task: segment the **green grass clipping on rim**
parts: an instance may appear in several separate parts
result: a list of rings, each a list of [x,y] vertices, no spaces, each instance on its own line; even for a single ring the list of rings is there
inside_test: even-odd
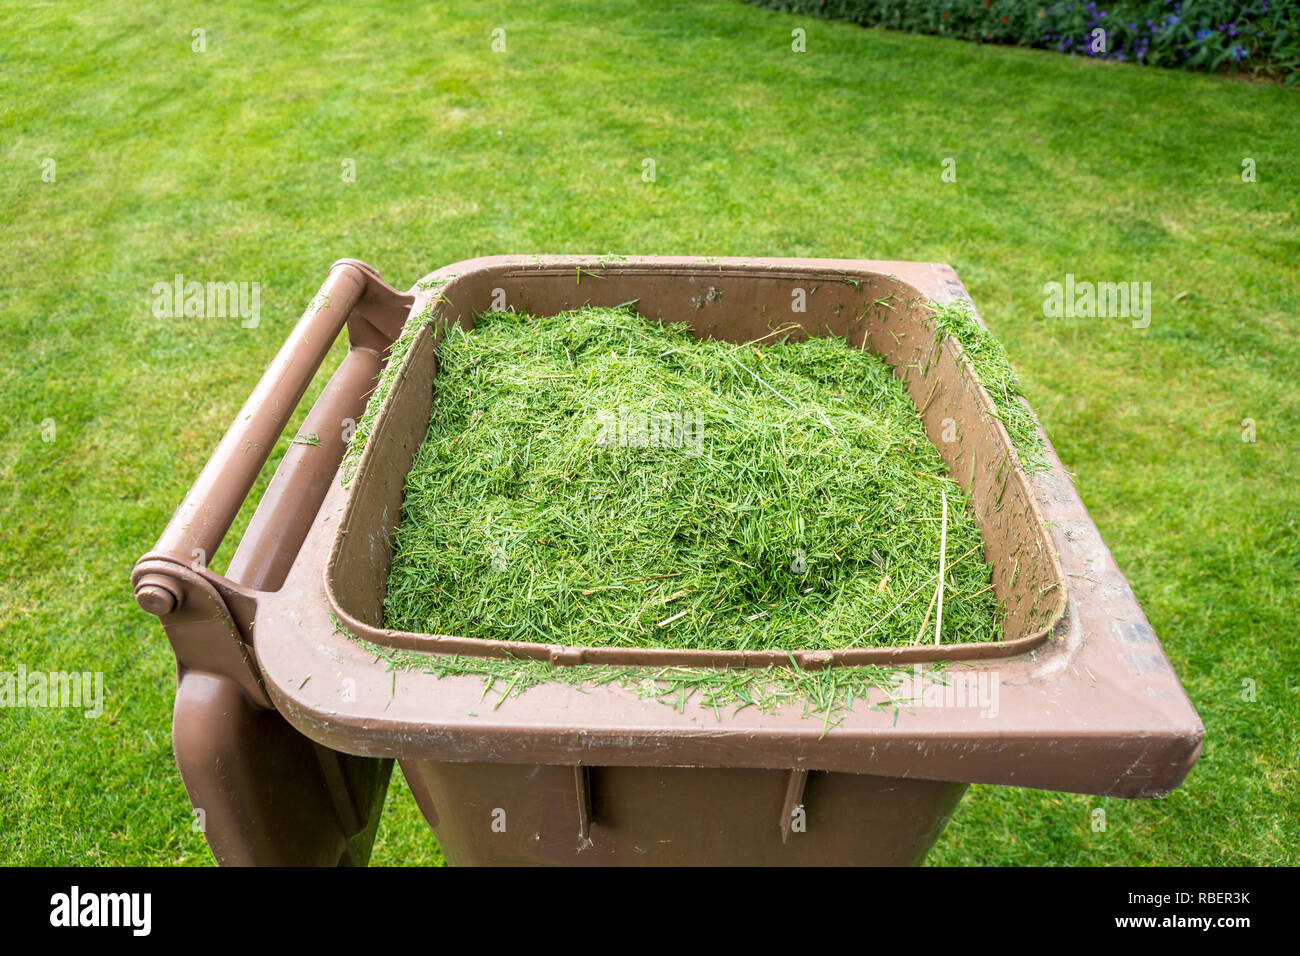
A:
[[[946,537],[943,643],[999,641],[1001,617],[969,502],[945,469],[901,380],[875,355],[830,336],[740,344],[693,338],[687,326],[654,323],[625,308],[585,308],[543,318],[507,312],[481,315],[471,333],[451,325],[441,343],[430,429],[407,478],[385,605],[385,627],[415,632],[584,646],[807,650],[932,643],[941,540]]]

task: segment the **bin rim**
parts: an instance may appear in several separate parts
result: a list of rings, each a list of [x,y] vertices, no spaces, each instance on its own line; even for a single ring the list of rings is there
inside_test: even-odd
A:
[[[541,660],[559,666],[798,668],[812,671],[826,668],[945,661],[971,661],[1013,657],[1041,646],[1058,627],[1065,612],[1069,583],[1046,534],[1044,517],[1028,486],[1029,476],[975,368],[956,339],[949,335],[936,338],[951,358],[1002,449],[1009,455],[1010,477],[1027,502],[1042,561],[1049,566],[1051,606],[1040,626],[1020,637],[996,641],[823,649],[718,650],[681,648],[567,645],[533,641],[488,639],[402,631],[369,624],[353,612],[335,584],[342,550],[352,544],[346,534],[336,535],[327,564],[325,588],[333,617],[355,636],[382,647],[433,654]],[[499,282],[515,275],[574,275],[578,286],[584,274],[598,282],[610,276],[639,275],[696,279],[708,274],[743,281],[761,277],[790,277],[861,284],[890,279],[909,295],[908,310],[934,303],[944,304],[932,286],[936,276],[942,279],[949,301],[963,301],[980,325],[987,328],[969,297],[938,264],[900,262],[809,259],[750,259],[730,257],[493,256],[453,264],[426,275],[415,284],[411,319],[445,299],[456,302],[458,282],[489,275]],[[440,334],[429,321],[420,327],[410,348],[406,350],[377,411],[374,432],[355,464],[341,525],[357,530],[351,521],[355,489],[367,481],[375,467],[374,438],[381,430],[420,342]],[[935,331],[921,316],[918,320],[931,336]]]
[[[804,717],[797,707],[751,708],[720,718],[696,704],[678,711],[610,685],[583,688],[560,682],[543,683],[494,708],[479,678],[398,671],[354,640],[333,613],[326,590],[327,563],[350,496],[335,480],[281,589],[244,595],[256,605],[255,653],[269,698],[296,728],[324,745],[350,753],[417,759],[573,764],[790,767],[1013,785],[1130,797],[1159,795],[1177,787],[1199,754],[1204,727],[1050,442],[1044,437],[1048,468],[1024,479],[1045,520],[1053,555],[1067,581],[1060,620],[1026,655],[957,665],[973,674],[996,675],[1001,689],[1001,709],[989,719],[974,719],[954,707],[924,707],[895,713],[857,704],[834,728]],[[839,270],[897,276],[940,304],[969,297],[948,265],[867,260],[785,260],[640,257],[617,261],[623,267],[755,266],[804,274]],[[431,273],[413,289],[415,313],[437,293],[428,283],[500,267],[570,269],[611,264],[605,257],[490,257],[457,263]],[[232,606],[241,589],[223,582]]]

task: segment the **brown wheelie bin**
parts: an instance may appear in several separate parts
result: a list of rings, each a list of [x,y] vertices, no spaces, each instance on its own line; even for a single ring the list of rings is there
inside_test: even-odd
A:
[[[159,616],[179,661],[173,735],[178,763],[216,859],[223,864],[362,863],[368,858],[394,759],[399,761],[426,818],[452,863],[908,864],[922,861],[971,782],[1138,798],[1161,796],[1178,786],[1199,754],[1203,727],[1131,591],[1050,445],[1047,469],[1031,474],[1016,465],[1008,436],[956,340],[935,336],[928,306],[968,298],[954,271],[941,264],[850,260],[547,257],[479,258],[447,266],[400,293],[358,260],[341,260],[242,410],[152,551],[138,561],[131,580],[141,607]],[[394,632],[383,627],[382,603],[405,477],[430,421],[438,323],[421,324],[395,351],[374,426],[346,484],[340,468],[347,441],[407,320],[427,313],[469,326],[477,313],[506,306],[540,314],[633,301],[646,317],[689,323],[698,335],[745,342],[794,321],[810,335],[836,335],[883,355],[905,382],[932,440],[973,503],[996,594],[1006,611],[1003,641],[791,653],[573,647]],[[976,699],[897,709],[860,702],[831,728],[794,706],[718,713],[697,704],[671,708],[618,685],[546,681],[495,706],[483,703],[483,679],[392,669],[384,648],[423,654],[527,658],[554,666],[830,667],[872,664],[901,670],[900,693],[919,703],[937,688],[936,661],[975,686],[997,686],[996,708]],[[214,554],[313,375],[344,326],[351,347],[300,430],[318,440],[290,446],[223,576],[205,567]]]

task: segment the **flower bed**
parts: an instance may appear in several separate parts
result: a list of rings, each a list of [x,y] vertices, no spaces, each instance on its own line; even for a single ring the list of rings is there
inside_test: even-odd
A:
[[[1287,85],[1300,81],[1300,5],[1276,0],[1059,0],[1053,4],[1035,0],[748,0],[762,6],[912,32],[930,33],[981,42],[998,42],[1055,50],[1063,53],[1133,63],[1211,72],[1231,70],[1278,77]]]

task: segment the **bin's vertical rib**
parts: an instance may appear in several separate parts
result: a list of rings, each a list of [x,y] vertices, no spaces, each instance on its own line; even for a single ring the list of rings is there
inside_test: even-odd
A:
[[[363,830],[367,822],[362,817],[340,761],[342,755],[312,740],[312,747],[316,755],[321,771],[345,838],[351,838]]]
[[[796,810],[803,807],[803,797],[809,774],[808,770],[792,769],[789,776],[779,824],[783,844],[788,842]]]
[[[587,766],[580,764],[574,767],[574,777],[578,814],[578,833],[581,841],[590,842],[591,808],[590,778]]]
[[[196,557],[206,564],[210,562],[304,393],[365,288],[366,276],[354,266],[346,264],[332,270],[309,308],[273,360],[160,537],[154,551],[188,564]]]

